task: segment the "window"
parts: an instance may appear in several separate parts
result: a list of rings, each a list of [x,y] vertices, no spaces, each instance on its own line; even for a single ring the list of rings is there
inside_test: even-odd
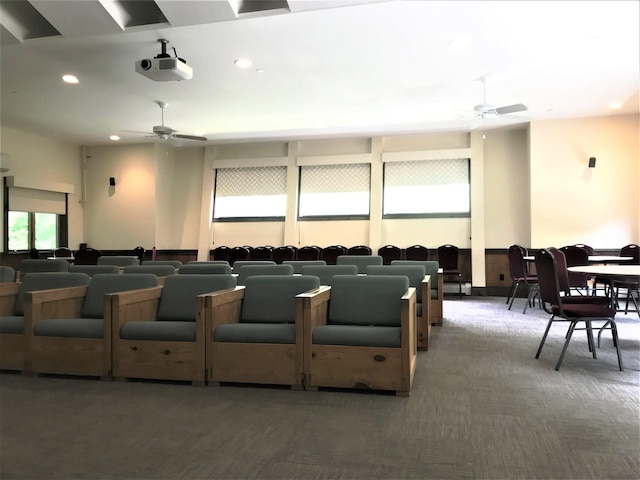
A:
[[[396,218],[422,216],[443,216],[466,217],[470,216],[470,192],[469,159],[450,159],[386,162],[384,166],[383,216],[387,218]]]
[[[370,164],[313,165],[300,167],[299,219],[303,219],[332,217],[353,218],[369,218],[370,210]]]
[[[34,248],[41,250],[53,250],[58,247],[59,215],[51,213],[38,213],[30,212],[8,211],[8,249],[11,251],[24,251]]]
[[[286,199],[287,173],[286,166],[226,168],[216,170],[213,219],[219,221],[258,220],[283,220],[286,213]]]

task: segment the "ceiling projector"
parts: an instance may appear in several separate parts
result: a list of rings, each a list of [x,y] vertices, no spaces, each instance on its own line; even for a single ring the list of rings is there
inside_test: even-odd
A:
[[[171,58],[160,58],[144,59],[140,60],[135,63],[135,71],[154,81],[173,81],[188,80],[193,77],[193,69],[177,57]]]

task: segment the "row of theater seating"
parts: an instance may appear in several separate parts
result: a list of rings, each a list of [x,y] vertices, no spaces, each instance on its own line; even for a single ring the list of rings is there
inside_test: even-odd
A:
[[[431,280],[423,265],[368,266],[367,276],[357,276],[355,266],[305,265],[311,269],[336,269],[351,267],[350,275],[336,275],[322,289],[320,278],[307,272],[297,277],[292,275],[293,265],[244,265],[238,275],[168,275],[159,287],[155,274],[96,274],[47,272],[27,274],[21,283],[0,284],[0,367],[31,372],[180,380],[221,382],[280,383],[313,389],[319,386],[365,387],[408,393],[415,363],[415,351],[420,341],[428,342]],[[330,324],[311,339],[302,330],[310,322]],[[322,353],[317,361],[303,355],[304,346]],[[353,351],[357,352],[350,374],[345,377],[332,371],[343,372],[350,362]],[[287,268],[287,275],[262,275],[270,268]],[[254,274],[245,279],[243,286],[235,287],[245,269],[253,269]],[[425,304],[421,321],[416,320],[418,298]],[[194,264],[180,267],[202,268],[208,265]],[[400,289],[390,287],[400,280],[404,286]],[[409,286],[417,282],[420,292]],[[208,295],[216,290],[227,290],[218,294]],[[312,291],[298,298],[294,295]]]

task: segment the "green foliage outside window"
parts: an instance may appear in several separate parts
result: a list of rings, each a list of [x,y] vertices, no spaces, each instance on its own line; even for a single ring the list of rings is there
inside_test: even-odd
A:
[[[11,251],[26,251],[33,247],[42,250],[54,250],[57,246],[57,233],[58,215],[50,213],[35,213],[14,211],[10,211],[8,217],[8,249]],[[34,228],[34,240],[32,245],[30,228]]]

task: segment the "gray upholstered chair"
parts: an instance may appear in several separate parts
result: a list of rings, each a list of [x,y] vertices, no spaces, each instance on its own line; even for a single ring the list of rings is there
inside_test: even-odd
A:
[[[423,265],[425,268],[425,274],[431,277],[431,283],[430,321],[432,325],[442,325],[443,321],[443,317],[444,277],[443,272],[437,261],[405,260],[393,260],[390,265],[401,265],[406,264]]]
[[[166,277],[164,285],[144,292],[124,292],[112,296],[113,325],[112,349],[113,355],[112,364],[115,379],[138,378],[166,380],[189,381],[198,386],[205,383],[205,330],[206,318],[205,301],[207,293],[236,288],[236,279],[231,275],[217,275],[179,274]]]
[[[69,266],[69,272],[80,273],[85,273],[90,276],[97,274],[106,274],[104,273],[113,274],[119,274],[119,267],[116,265],[75,265],[73,264]]]
[[[312,390],[324,387],[353,388],[396,391],[396,395],[405,396],[409,395],[415,372],[417,354],[416,337],[416,293],[406,276],[392,275],[357,276],[337,276],[333,278],[331,287],[324,286],[311,293],[298,295],[304,318],[304,358],[305,388]]]
[[[271,265],[245,265],[237,269],[237,285],[246,285],[246,282],[249,277],[257,275],[293,275],[294,269],[292,265],[275,264]]]
[[[320,284],[318,277],[307,276],[263,275],[249,277],[245,286],[239,286],[233,291],[217,293],[207,297],[209,313],[207,327],[207,377],[210,382],[229,382],[288,385],[295,389],[303,387],[303,340],[302,314],[296,295],[318,288]]]
[[[176,270],[173,266],[169,265],[151,265],[148,264],[144,265],[130,265],[125,267],[122,273],[126,275],[131,274],[137,274],[144,273],[151,274],[155,275],[158,279],[158,285],[164,284],[165,279],[167,276],[176,274]]]
[[[127,256],[109,255],[102,255],[97,260],[97,265],[115,265],[121,267],[129,265],[139,265],[140,261],[138,257],[134,255]]]
[[[217,264],[230,265],[230,263],[226,260],[192,260],[187,262],[187,264]]]
[[[355,265],[309,265],[307,266],[303,266],[302,270],[302,274],[305,275],[317,276],[320,280],[321,285],[332,285],[332,278],[337,275],[358,275],[358,267]]]
[[[427,350],[430,342],[431,323],[430,314],[431,292],[431,277],[427,276],[424,265],[398,264],[393,265],[374,265],[367,267],[366,271],[367,275],[402,275],[408,277],[410,286],[416,288],[416,322],[417,348]]]
[[[144,289],[157,286],[157,276],[149,274],[123,275],[117,274],[95,274],[87,286],[58,289],[53,292],[28,292],[25,301],[25,329],[27,348],[27,354],[25,370],[36,373],[96,376],[103,378],[111,378],[111,330],[112,326],[111,301],[108,295],[115,292]]]
[[[247,265],[275,265],[276,263],[270,260],[238,260],[233,263],[232,268],[233,274],[237,273],[240,268]]]
[[[90,280],[88,275],[81,273],[55,272],[35,272],[25,276],[21,282],[6,283],[0,284],[0,369],[15,370],[23,370],[25,366],[26,352],[25,329],[25,293],[40,290],[48,290],[68,287],[87,286]]]
[[[326,262],[323,260],[286,260],[281,263],[284,264],[292,265],[294,269],[294,274],[303,274],[302,270],[304,266],[315,265],[326,265]]]
[[[16,280],[16,274],[15,269],[9,266],[0,266],[0,283],[4,283],[13,282]]]
[[[25,259],[20,262],[18,280],[21,280],[26,274],[40,272],[69,272],[69,261],[62,259]]]
[[[183,263],[181,261],[177,260],[161,260],[163,261],[155,260],[146,260],[141,263],[141,265],[168,265],[173,266],[176,270],[180,268],[182,268],[181,267]]]
[[[356,265],[358,268],[358,273],[365,273],[367,267],[371,265],[383,265],[383,257],[378,255],[342,255],[337,257],[336,261],[336,265]]]
[[[207,275],[215,275],[219,274],[228,275],[232,274],[232,269],[230,265],[226,263],[189,263],[181,266],[177,273],[181,275],[187,274],[188,275],[196,274]]]

